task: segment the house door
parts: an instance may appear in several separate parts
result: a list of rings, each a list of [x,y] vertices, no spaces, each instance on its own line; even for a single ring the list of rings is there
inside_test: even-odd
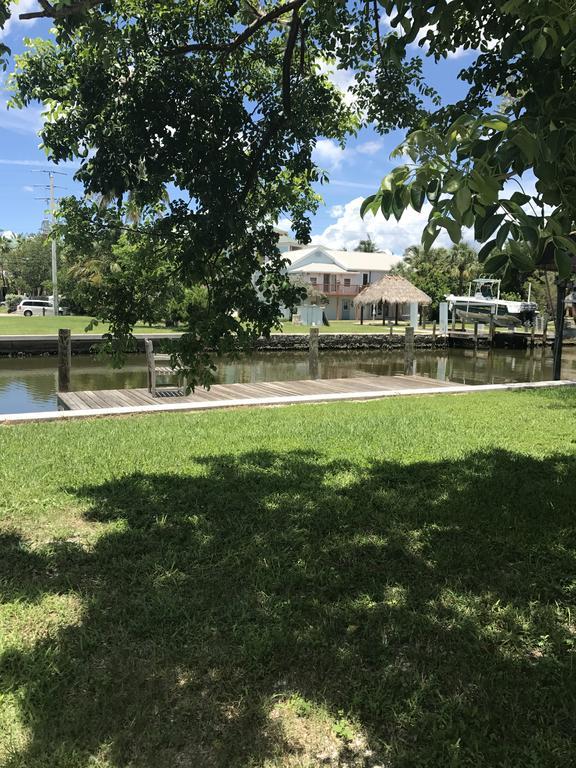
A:
[[[352,302],[348,300],[344,300],[342,306],[342,320],[350,320],[351,318],[351,314],[350,316],[351,310]]]

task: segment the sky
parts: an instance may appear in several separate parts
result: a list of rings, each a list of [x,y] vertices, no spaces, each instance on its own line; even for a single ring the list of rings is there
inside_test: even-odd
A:
[[[377,190],[381,180],[394,165],[388,157],[403,137],[399,132],[380,137],[372,128],[364,128],[342,149],[333,141],[320,137],[314,155],[315,162],[329,174],[330,182],[318,188],[325,201],[313,218],[313,242],[336,248],[354,249],[360,240],[370,236],[379,248],[401,255],[408,246],[418,243],[427,218],[426,208],[419,214],[410,209],[398,224],[394,219],[387,222],[380,213],[374,218],[370,213],[363,222],[359,213],[362,200]],[[41,106],[20,110],[7,109],[8,93],[5,76],[0,77],[0,229],[23,233],[37,232],[46,216],[48,177],[46,173],[52,166],[47,162],[37,133],[41,125]],[[426,60],[424,70],[428,81],[447,102],[460,98],[464,92],[464,85],[457,80],[458,72],[473,59],[473,53],[461,51],[439,64]],[[21,22],[13,16],[0,34],[0,38],[17,54],[23,50],[23,37],[47,36],[50,24],[44,20]],[[82,194],[82,187],[73,180],[74,164],[53,168],[63,174],[56,176],[57,195]],[[343,71],[332,74],[335,84],[345,92],[352,77]],[[18,13],[38,8],[36,0],[19,0]],[[278,224],[289,231],[290,222],[282,219]],[[436,244],[448,244],[447,239],[442,234]]]

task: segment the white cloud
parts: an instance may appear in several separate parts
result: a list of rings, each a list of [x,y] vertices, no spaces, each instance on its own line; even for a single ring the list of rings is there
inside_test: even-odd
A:
[[[25,185],[22,189],[26,192],[33,193],[34,191],[34,187],[29,185]]]
[[[19,14],[39,10],[37,0],[20,0],[11,3],[9,8],[10,16],[4,27],[0,32],[0,41],[6,38],[14,31],[15,27],[25,24],[29,26],[33,25],[37,20],[34,19],[25,21],[21,21],[18,17]]]
[[[372,155],[376,154],[382,150],[384,146],[384,142],[380,140],[370,140],[360,144],[355,148],[358,153],[366,155]]]
[[[279,229],[286,232],[290,232],[292,228],[292,221],[288,218],[283,218],[279,219],[276,225],[278,229]]]
[[[315,163],[329,170],[333,170],[339,168],[343,161],[346,150],[342,149],[335,141],[328,139],[319,139],[313,152],[313,159]]]
[[[356,100],[352,90],[355,82],[355,74],[353,70],[345,69],[337,69],[337,62],[322,60],[317,60],[319,74],[326,74],[332,83],[341,93],[344,103],[350,106],[354,105]]]
[[[420,213],[408,208],[399,223],[393,218],[386,221],[380,212],[375,217],[368,213],[363,220],[360,215],[360,208],[364,198],[358,197],[342,206],[333,206],[330,213],[337,221],[312,237],[312,242],[336,249],[346,248],[350,250],[354,249],[360,240],[370,237],[380,249],[386,249],[400,256],[408,246],[420,243],[422,232],[427,222],[430,206],[426,205]],[[450,239],[443,231],[434,244],[450,246]]]
[[[7,103],[7,99],[0,97],[0,129],[6,130],[18,133],[27,134],[31,133],[37,135],[41,129],[43,123],[41,106],[30,106],[24,109],[8,109]]]

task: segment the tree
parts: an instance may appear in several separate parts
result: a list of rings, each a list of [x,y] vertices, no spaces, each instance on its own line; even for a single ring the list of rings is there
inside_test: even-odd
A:
[[[17,62],[15,103],[43,100],[49,109],[41,137],[52,159],[82,158],[79,177],[88,193],[98,193],[111,201],[129,197],[141,208],[159,203],[169,182],[177,189],[156,227],[183,271],[226,299],[210,303],[213,330],[225,340],[241,328],[268,333],[281,304],[292,304],[270,222],[290,214],[298,240],[309,240],[309,213],[318,203],[312,184],[325,178],[310,158],[318,135],[342,141],[363,120],[374,121],[378,129],[405,128],[411,132],[398,151],[411,159],[386,176],[379,190],[362,208],[400,217],[409,205],[420,211],[427,199],[432,209],[422,244],[429,249],[442,228],[458,244],[463,227],[475,227],[475,237],[486,243],[479,255],[489,271],[532,270],[550,254],[563,280],[568,277],[576,248],[569,237],[574,225],[576,173],[576,7],[571,0],[510,0],[417,2],[382,0],[292,0],[264,4],[191,0],[171,4],[129,0],[45,0],[25,16],[54,18],[55,40],[35,42]],[[464,47],[480,53],[460,75],[469,88],[462,101],[442,107],[423,77],[421,60],[409,52],[416,41],[429,56],[439,59]],[[326,60],[356,72],[356,115],[350,113],[320,66]],[[257,251],[266,264],[257,291],[250,282],[258,264]],[[527,171],[536,174],[536,191],[521,185]],[[392,30],[383,35],[382,12],[386,13]],[[533,246],[530,258],[517,246],[523,241]],[[513,194],[507,187],[516,180],[520,186]],[[220,321],[237,316],[238,324]],[[495,113],[494,97],[502,102]],[[266,311],[256,305],[268,302]]]
[[[476,251],[469,245],[463,244],[449,248],[433,248],[426,250],[422,245],[414,245],[405,250],[402,262],[393,270],[408,279],[432,298],[431,310],[433,314],[437,315],[439,305],[450,292],[462,296],[467,290],[469,282],[479,276],[481,268],[478,260]]]
[[[362,252],[367,252],[369,253],[378,252],[379,250],[373,240],[368,235],[367,239],[360,240],[355,250]]]
[[[394,168],[383,181],[380,191],[365,201],[363,210],[380,210],[399,219],[408,206],[421,210],[426,199],[432,206],[422,242],[428,249],[443,228],[455,243],[460,242],[462,227],[473,227],[476,240],[486,243],[478,255],[488,273],[501,270],[505,281],[516,272],[533,272],[551,255],[562,281],[572,274],[576,246],[569,236],[576,221],[576,118],[576,5],[568,0],[528,3],[518,0],[494,0],[474,6],[464,0],[453,1],[447,14],[447,2],[435,3],[432,12],[416,3],[383,3],[398,32],[395,40],[386,43],[403,48],[425,30],[431,56],[439,57],[462,46],[479,48],[480,53],[474,63],[460,76],[471,85],[465,100],[429,114],[397,149],[397,156],[406,155],[410,161]],[[536,181],[534,191],[522,183],[522,175],[533,173]],[[501,100],[497,111],[492,107],[494,95]]]
[[[12,292],[32,296],[42,295],[50,285],[51,275],[51,256],[50,243],[45,235],[37,234],[38,235],[23,236],[19,238],[14,246],[6,250],[3,259],[4,267],[9,276],[10,288]]]
[[[277,249],[273,223],[288,214],[299,241],[310,240],[310,213],[319,203],[312,185],[324,176],[310,160],[318,134],[341,141],[356,120],[318,64],[320,47],[327,53],[336,46],[326,20],[308,13],[304,0],[296,0],[260,9],[244,2],[238,4],[199,0],[171,4],[129,0],[102,2],[75,2],[41,3],[38,10],[22,15],[54,18],[56,39],[35,41],[18,60],[14,81],[17,106],[39,99],[48,107],[41,137],[51,159],[57,162],[79,156],[82,165],[76,176],[84,185],[87,194],[100,197],[102,204],[129,203],[147,218],[146,234],[156,239],[167,265],[178,272],[184,286],[204,285],[208,293],[206,315],[190,319],[182,347],[192,383],[210,379],[210,366],[199,365],[200,353],[246,345],[275,326],[282,305],[295,305],[300,297],[285,275],[285,262]],[[84,207],[86,233],[107,223],[94,206]],[[109,306],[109,319],[117,332],[129,340],[121,308]],[[350,15],[343,6],[336,11],[341,24]],[[166,200],[167,185],[172,185],[172,199]],[[135,226],[126,216],[122,226]]]

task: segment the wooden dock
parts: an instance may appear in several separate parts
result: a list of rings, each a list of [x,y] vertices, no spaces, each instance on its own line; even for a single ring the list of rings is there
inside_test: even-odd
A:
[[[71,392],[58,394],[59,407],[71,411],[80,411],[116,408],[130,408],[155,407],[180,404],[181,408],[189,403],[191,410],[207,408],[265,404],[279,400],[284,403],[299,402],[308,397],[320,402],[324,397],[330,401],[336,395],[340,399],[353,399],[372,398],[378,393],[408,391],[419,393],[423,390],[440,388],[449,390],[456,385],[420,376],[400,375],[396,376],[370,376],[350,378],[265,382],[242,384],[217,384],[206,390],[201,388],[185,397],[181,391],[173,387],[158,390],[156,398],[146,389],[131,389]]]

